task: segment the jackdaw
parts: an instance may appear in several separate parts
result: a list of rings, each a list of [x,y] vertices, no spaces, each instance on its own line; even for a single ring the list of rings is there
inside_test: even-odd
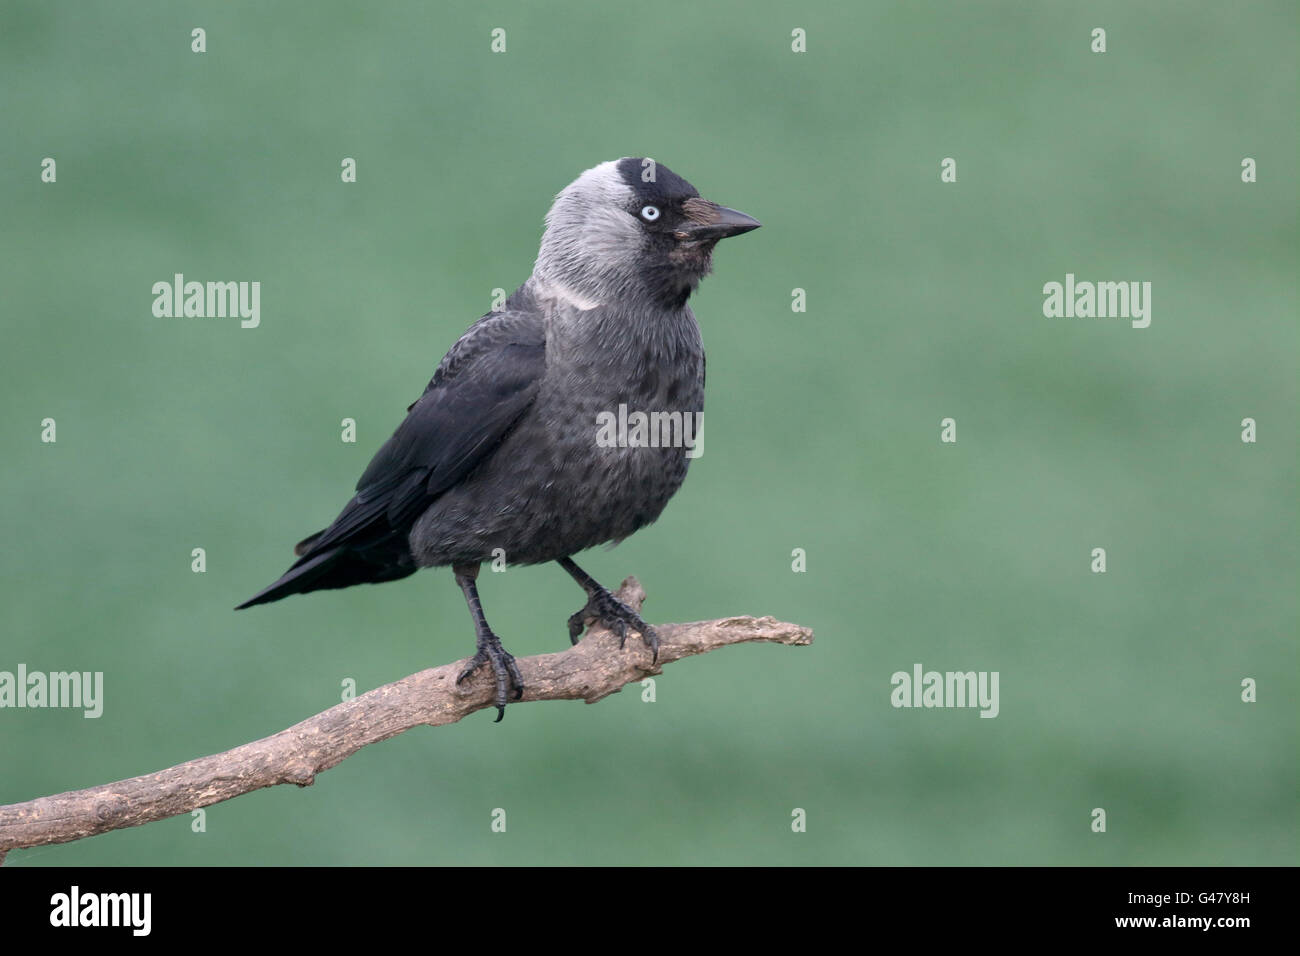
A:
[[[355,495],[329,527],[297,543],[298,559],[282,577],[238,608],[275,601],[287,595],[402,579],[422,567],[450,566],[467,602],[476,632],[476,653],[458,679],[458,684],[486,662],[494,671],[499,722],[511,689],[517,701],[524,686],[518,667],[485,620],[476,585],[480,564],[502,553],[511,565],[558,562],[587,593],[587,604],[567,621],[574,644],[588,621],[599,621],[624,639],[631,626],[658,656],[654,629],[574,563],[570,556],[601,543],[617,543],[656,519],[686,477],[689,449],[656,442],[598,441],[598,423],[621,410],[696,419],[704,407],[705,359],[699,328],[687,300],[709,270],[716,242],[760,227],[752,217],[704,199],[690,183],[649,159],[625,158],[590,168],[558,194],[549,212],[533,274],[503,304],[473,324],[442,359],[426,389],[359,479]]]

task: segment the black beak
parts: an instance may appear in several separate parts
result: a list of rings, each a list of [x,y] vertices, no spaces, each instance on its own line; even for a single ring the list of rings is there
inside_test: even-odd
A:
[[[685,205],[687,218],[682,224],[678,236],[697,241],[719,239],[739,235],[759,228],[762,224],[757,220],[740,211],[719,205],[703,199],[690,199]]]

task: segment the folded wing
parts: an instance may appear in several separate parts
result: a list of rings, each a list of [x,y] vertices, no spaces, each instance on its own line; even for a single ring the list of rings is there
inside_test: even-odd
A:
[[[407,542],[412,525],[436,498],[488,458],[533,403],[545,366],[544,332],[539,318],[533,313],[509,311],[487,315],[464,334],[443,360],[422,396],[408,408],[407,417],[376,454],[356,485],[356,494],[329,527],[297,544],[298,561],[277,581],[238,608],[274,601],[290,594],[402,578],[417,570]]]

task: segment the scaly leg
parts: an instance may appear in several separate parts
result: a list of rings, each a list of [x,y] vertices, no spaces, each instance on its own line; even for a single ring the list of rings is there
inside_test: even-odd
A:
[[[484,663],[490,664],[494,673],[496,685],[495,705],[498,710],[497,723],[503,718],[510,687],[514,687],[514,699],[519,700],[522,696],[524,685],[514,657],[505,651],[498,636],[491,630],[485,619],[475,581],[481,567],[477,563],[470,565],[454,565],[453,570],[456,581],[464,595],[473,620],[476,632],[476,653],[455,682],[459,685]]]
[[[588,594],[588,601],[585,607],[571,616],[568,622],[571,643],[577,643],[587,621],[598,621],[619,636],[621,648],[625,643],[628,626],[641,633],[643,641],[652,649],[653,659],[657,663],[659,644],[657,633],[633,610],[621,602],[566,556],[557,561]]]

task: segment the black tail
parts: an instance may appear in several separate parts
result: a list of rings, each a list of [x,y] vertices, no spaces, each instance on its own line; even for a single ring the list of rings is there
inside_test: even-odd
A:
[[[412,559],[394,561],[386,555],[387,560],[375,561],[376,555],[367,556],[345,547],[340,546],[300,560],[275,582],[235,608],[237,610],[275,601],[290,595],[325,589],[336,589],[364,583],[376,583],[404,578],[417,569]]]

